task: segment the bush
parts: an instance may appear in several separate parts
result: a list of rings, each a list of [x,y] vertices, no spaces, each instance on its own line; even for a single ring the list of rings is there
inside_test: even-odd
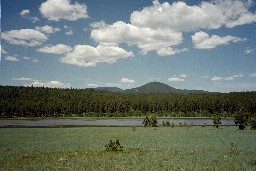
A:
[[[256,130],[256,115],[255,115],[251,117],[251,129]]]
[[[158,123],[156,116],[155,115],[153,116],[149,119],[148,117],[145,118],[142,123],[144,126],[145,127],[157,127],[157,123]]]
[[[221,116],[216,114],[216,116],[215,114],[213,119],[214,127],[218,128],[220,126],[221,122],[220,123],[221,117]]]
[[[249,114],[247,113],[242,111],[242,109],[238,112],[237,112],[233,115],[235,124],[238,125],[239,125],[239,129],[242,130],[244,130],[245,127],[248,123],[249,118]]]
[[[119,141],[120,140],[112,141],[111,139],[109,143],[105,145],[107,151],[123,151],[123,145],[122,147]]]

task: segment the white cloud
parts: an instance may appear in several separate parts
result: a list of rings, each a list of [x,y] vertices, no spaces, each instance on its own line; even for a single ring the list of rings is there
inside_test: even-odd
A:
[[[244,41],[247,39],[243,39],[238,37],[230,36],[230,35],[222,37],[216,35],[212,35],[211,38],[207,33],[200,31],[201,32],[197,32],[193,35],[192,36],[192,40],[195,48],[200,49],[211,49],[221,45],[226,45],[230,43],[230,42],[235,43],[242,41]]]
[[[64,57],[60,58],[60,62],[64,63],[81,66],[85,67],[92,66],[96,66],[97,63],[106,63],[110,64],[115,63],[117,59],[132,57],[134,53],[126,51],[123,49],[118,47],[110,46],[104,46],[98,45],[96,48],[88,45],[78,45],[76,46],[75,46],[73,51],[66,54]]]
[[[223,79],[222,77],[215,76],[210,79],[213,81],[219,81]]]
[[[73,32],[72,28],[66,25],[64,25],[65,33],[67,35],[72,35],[73,33]]]
[[[30,13],[30,10],[26,9],[27,10],[22,10],[20,13],[21,16],[24,16]]]
[[[72,35],[73,33],[73,31],[71,30],[69,30],[64,33],[67,35]]]
[[[11,44],[21,45],[26,46],[36,46],[40,45],[48,39],[46,35],[37,30],[31,29],[23,29],[19,30],[14,30],[3,32],[1,34],[1,38]]]
[[[84,18],[88,18],[87,11],[87,6],[84,4],[79,4],[78,2],[72,3],[71,0],[47,0],[47,1],[42,3],[39,10],[43,16],[49,20],[53,21],[66,20],[73,21]]]
[[[86,85],[86,86],[91,87],[99,87],[99,85],[94,83],[89,83],[87,84]]]
[[[152,77],[150,78],[149,79],[149,80],[154,81],[159,81],[163,79],[161,77],[157,77],[157,78]]]
[[[150,51],[156,51],[160,55],[171,55],[181,51],[172,48],[169,46],[179,45],[182,41],[182,35],[180,32],[176,32],[172,30],[167,28],[163,29],[154,29],[143,27],[139,27],[119,21],[111,25],[103,24],[102,22],[99,24],[93,24],[94,28],[91,33],[91,38],[97,42],[102,45],[109,45],[116,46],[121,43],[126,43],[129,45],[135,45],[141,49],[141,53],[144,54],[148,53]]]
[[[182,82],[186,80],[184,79],[188,77],[184,74],[179,74],[181,75],[174,75],[168,79],[168,81],[175,82]]]
[[[102,20],[98,22],[94,22],[89,25],[94,29],[106,27],[108,25]]]
[[[65,54],[72,51],[73,49],[72,47],[62,44],[57,44],[59,45],[51,46],[45,46],[38,49],[36,50],[39,52],[45,53],[56,54]]]
[[[2,47],[0,44],[1,54],[8,54]]]
[[[252,77],[256,78],[256,73],[252,73],[254,74],[250,74],[250,77]]]
[[[175,82],[185,81],[186,80],[182,78],[172,77],[168,79],[168,81]]]
[[[9,61],[16,62],[20,60],[15,56],[6,56],[5,59],[7,61]]]
[[[255,49],[249,48],[251,47],[246,47],[245,52],[245,54],[249,54],[253,52]]]
[[[230,28],[239,25],[248,24],[256,21],[256,15],[248,10],[252,5],[251,1],[231,0],[216,0],[211,2],[202,2],[201,4],[197,5],[190,6],[185,3],[180,1],[170,4],[167,2],[161,4],[157,1],[154,1],[152,6],[143,8],[141,11],[134,11],[131,15],[131,24],[141,27],[160,28],[167,28],[175,30],[179,32],[190,31],[195,31],[199,29],[219,29],[222,25]]]
[[[32,82],[34,83],[28,84],[23,85],[25,86],[32,87],[30,86],[37,87],[42,87],[57,88],[70,88],[71,86],[70,84],[62,83],[58,81],[49,81],[45,82],[37,81]]]
[[[214,76],[210,79],[213,81],[222,81],[220,80],[230,81],[240,77],[243,77],[243,74],[237,74],[232,76],[226,77]]]
[[[32,81],[32,78],[25,77],[21,77],[19,78],[12,78],[12,80],[19,81]]]
[[[40,20],[36,17],[30,17],[30,18],[32,21],[34,23]]]
[[[178,49],[173,47],[180,44],[181,44],[183,39],[182,33],[185,32],[196,31],[202,29],[216,29],[225,26],[230,28],[239,25],[248,24],[256,21],[256,15],[248,10],[253,4],[249,1],[229,0],[231,1],[223,0],[217,0],[210,2],[203,2],[198,5],[189,6],[184,2],[175,2],[171,4],[167,2],[161,4],[159,1],[155,0],[152,6],[146,7],[139,11],[134,11],[130,17],[130,23],[126,23],[122,21],[118,21],[110,25],[107,24],[103,21],[95,22],[90,24],[92,28],[91,34],[91,38],[99,44],[102,45],[113,46],[117,46],[122,43],[125,43],[130,46],[136,46],[140,49],[142,54],[146,54],[151,51],[155,51],[159,56],[167,56],[177,54],[189,50],[186,48]],[[237,42],[247,40],[232,36],[226,36],[222,37],[214,35],[210,37],[208,34],[198,35],[205,32],[199,32],[192,37],[196,48],[206,49],[207,48],[215,48],[216,46],[223,45],[233,42]]]
[[[39,62],[38,59],[25,56],[24,55],[23,59],[29,61],[33,62],[34,63],[38,63]]]
[[[38,63],[39,61],[40,60],[33,58],[35,59],[32,59],[33,64],[34,63]]]
[[[170,47],[166,47],[168,48],[162,48],[157,51],[157,54],[160,56],[165,56],[172,55],[188,51],[188,49],[187,48],[179,49],[174,49]]]
[[[53,28],[52,26],[46,25],[41,27],[37,26],[35,29],[41,32],[43,32],[49,34],[50,34],[60,31],[60,28]]]
[[[133,80],[126,78],[121,78],[120,82],[123,83],[135,83],[135,80]]]
[[[30,10],[26,9],[24,11],[23,9],[20,13],[20,17],[21,16],[26,19],[31,20],[32,20],[33,24],[34,23],[38,21],[40,20],[36,17],[33,17],[29,16],[30,12]]]

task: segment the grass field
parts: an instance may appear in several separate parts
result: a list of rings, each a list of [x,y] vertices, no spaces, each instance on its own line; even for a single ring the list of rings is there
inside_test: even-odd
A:
[[[103,170],[101,171],[115,170],[194,170],[198,171],[203,170],[230,170],[234,171],[251,170],[256,170],[256,131],[248,130],[241,131],[233,127],[221,127],[217,129],[212,127],[192,127],[189,129],[181,127],[169,128],[165,127],[151,128],[137,127],[135,131],[128,127],[90,127],[68,128],[0,128],[0,170]],[[125,151],[115,152],[110,152],[106,151],[104,146],[108,143],[110,139],[114,140],[119,139]]]

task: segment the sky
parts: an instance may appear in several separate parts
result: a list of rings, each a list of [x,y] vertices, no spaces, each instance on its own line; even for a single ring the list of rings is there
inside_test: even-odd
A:
[[[134,88],[154,81],[161,82],[180,89],[203,90],[217,92],[250,91],[256,91],[256,3],[252,0],[216,0],[212,1],[186,0],[181,1],[167,0],[146,0],[140,1],[128,0],[7,0],[1,0],[1,50],[0,73],[0,85],[22,86],[71,88],[118,87],[124,89]]]

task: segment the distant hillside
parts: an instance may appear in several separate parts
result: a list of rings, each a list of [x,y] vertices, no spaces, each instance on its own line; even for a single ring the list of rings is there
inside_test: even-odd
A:
[[[124,90],[117,87],[98,87],[96,88],[91,88],[89,89],[99,91],[112,92],[121,92]]]
[[[135,88],[124,90],[125,93],[179,93],[183,94],[194,93],[205,93],[208,91],[198,90],[188,90],[184,89],[184,90],[181,89],[177,89],[170,86],[166,84],[158,82],[151,82],[142,86]]]
[[[90,88],[87,89],[91,90],[100,91],[111,92],[115,92],[132,93],[169,93],[187,94],[189,93],[207,93],[207,91],[199,90],[195,90],[177,89],[172,87],[166,84],[158,82],[151,82],[142,86],[135,88],[123,90],[123,89],[116,87],[104,87]]]

